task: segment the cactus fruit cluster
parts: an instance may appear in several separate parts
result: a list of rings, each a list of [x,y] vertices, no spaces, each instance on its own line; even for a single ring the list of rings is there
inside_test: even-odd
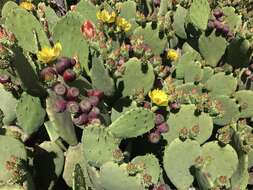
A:
[[[252,2],[245,0],[237,1],[209,0],[123,0],[119,1],[109,0],[104,1],[94,0],[22,0],[18,1],[4,0],[0,2],[1,13],[0,24],[0,190],[56,190],[60,189],[89,190],[244,190],[253,188],[253,46],[253,27]]]

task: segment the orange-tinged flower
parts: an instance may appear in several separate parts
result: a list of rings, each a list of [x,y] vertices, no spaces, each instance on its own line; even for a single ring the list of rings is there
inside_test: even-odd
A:
[[[29,11],[33,10],[34,9],[34,5],[30,2],[22,2],[18,5],[21,7]]]
[[[126,20],[126,19],[121,17],[117,17],[116,22],[117,26],[122,30],[125,32],[129,31],[131,28],[131,23]]]
[[[149,92],[149,94],[148,94],[152,102],[153,103],[159,106],[167,106],[169,101],[169,97],[163,90],[155,89],[154,90]]]
[[[96,34],[95,28],[93,23],[90,21],[88,20],[84,22],[81,28],[82,33],[85,37],[89,39],[94,37]]]
[[[59,56],[62,49],[62,47],[60,43],[56,43],[53,48],[47,47],[43,47],[42,50],[37,53],[37,56],[38,60],[45,64],[49,63],[57,59]]]

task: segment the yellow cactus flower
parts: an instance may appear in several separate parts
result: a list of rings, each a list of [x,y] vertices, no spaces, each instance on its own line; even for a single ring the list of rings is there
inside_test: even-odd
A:
[[[60,43],[56,43],[53,48],[47,47],[43,47],[42,50],[37,53],[37,56],[38,60],[45,64],[49,63],[57,59],[60,54],[60,53],[62,49],[62,47]]]
[[[158,89],[154,89],[154,90],[149,92],[149,94],[148,94],[152,102],[159,106],[167,106],[169,101],[169,96],[163,91]]]
[[[116,22],[117,26],[123,30],[125,32],[129,31],[131,28],[131,23],[126,20],[126,19],[121,17],[117,17]]]
[[[177,51],[173,49],[169,49],[167,53],[167,58],[171,60],[172,61],[176,61],[177,60],[179,56]]]
[[[30,2],[22,2],[18,5],[21,7],[29,11],[33,10],[34,9],[34,5]]]
[[[116,13],[114,11],[110,14],[107,10],[104,10],[97,12],[96,17],[97,15],[98,20],[100,20],[105,23],[111,23],[115,22],[116,18]]]

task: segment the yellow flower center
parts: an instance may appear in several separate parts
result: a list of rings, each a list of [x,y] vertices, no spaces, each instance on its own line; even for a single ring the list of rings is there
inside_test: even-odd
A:
[[[171,60],[172,61],[176,61],[177,60],[179,56],[178,57],[178,52],[176,50],[172,49],[171,49],[169,50],[168,50],[167,54],[167,58]]]
[[[42,50],[37,53],[37,56],[38,60],[45,64],[49,63],[57,59],[59,56],[62,49],[62,47],[60,43],[56,43],[53,48],[47,47],[43,47]]]
[[[121,17],[117,17],[116,22],[116,24],[119,28],[125,32],[129,31],[131,28],[131,23],[126,20],[126,19]]]

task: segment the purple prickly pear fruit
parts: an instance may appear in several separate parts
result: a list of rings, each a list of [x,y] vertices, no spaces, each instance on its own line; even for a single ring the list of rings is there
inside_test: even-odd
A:
[[[207,27],[209,27],[207,28],[211,30],[215,28],[214,21],[213,20],[209,20],[208,23]]]
[[[67,88],[65,87],[66,86],[60,83],[56,83],[58,84],[54,85],[53,89],[56,94],[62,96],[64,96],[66,94],[67,90]]]
[[[89,112],[88,117],[89,121],[93,120],[94,118],[98,118],[99,114],[100,114],[100,110],[96,107],[93,107],[91,111]]]
[[[67,102],[63,99],[59,99],[55,101],[55,111],[58,112],[64,112],[66,109]]]
[[[230,26],[224,25],[222,29],[222,32],[226,37],[229,32],[229,27]]]
[[[164,184],[162,184],[158,186],[157,190],[169,190],[169,188]]]
[[[67,92],[66,96],[69,100],[73,100],[77,99],[80,93],[79,89],[75,87],[71,87],[67,89]]]
[[[148,102],[144,102],[143,107],[147,109],[151,109],[151,104]]]
[[[219,18],[223,16],[224,16],[224,15],[223,11],[219,10],[215,10],[213,13],[213,16],[214,14],[215,18]]]
[[[41,71],[40,75],[43,81],[48,81],[48,82],[53,80],[57,78],[57,74],[54,68],[52,67],[47,67],[45,68]]]
[[[159,142],[161,138],[161,134],[159,132],[155,131],[156,132],[151,132],[148,136],[149,141],[152,143],[154,143],[154,144]]]
[[[10,82],[10,77],[7,75],[0,75],[0,82],[1,84],[5,84],[9,82]]]
[[[88,122],[88,118],[87,114],[83,113],[82,114],[78,114],[73,117],[73,119],[72,119],[75,125],[83,125],[87,123]]]
[[[99,98],[100,99],[102,99],[103,95],[103,92],[99,90],[95,89],[91,89],[93,90],[89,90],[88,89],[87,94],[90,98],[90,96],[95,96]]]
[[[94,118],[89,121],[91,125],[92,124],[101,124],[101,120],[98,118]]]
[[[153,0],[154,5],[155,7],[159,7],[160,5],[160,0]]]
[[[85,100],[82,100],[79,104],[80,107],[82,112],[87,113],[91,110],[92,106],[88,100],[84,99]]]
[[[55,67],[58,74],[63,74],[65,70],[71,67],[72,66],[71,61],[72,60],[66,57],[62,57],[58,59],[56,64]]]
[[[169,130],[168,124],[165,122],[157,126],[157,131],[160,133],[167,133]]]
[[[72,58],[71,57],[70,62],[72,67],[74,67],[76,64],[76,59]]]
[[[163,123],[165,119],[164,119],[163,115],[158,113],[158,114],[155,115],[155,125],[159,125]]]
[[[68,69],[64,71],[63,76],[64,81],[69,82],[74,81],[76,78],[76,74],[73,70],[69,69]]]
[[[92,96],[88,98],[88,100],[92,106],[97,106],[99,102],[99,98],[96,96]]]
[[[80,108],[78,103],[75,101],[70,101],[68,102],[67,103],[66,108],[69,112],[74,114],[79,112]]]
[[[170,109],[175,110],[176,110],[180,108],[180,104],[178,103],[173,103],[170,105]]]
[[[214,25],[217,31],[220,32],[221,32],[223,28],[223,24],[219,21],[215,20],[214,23]]]

